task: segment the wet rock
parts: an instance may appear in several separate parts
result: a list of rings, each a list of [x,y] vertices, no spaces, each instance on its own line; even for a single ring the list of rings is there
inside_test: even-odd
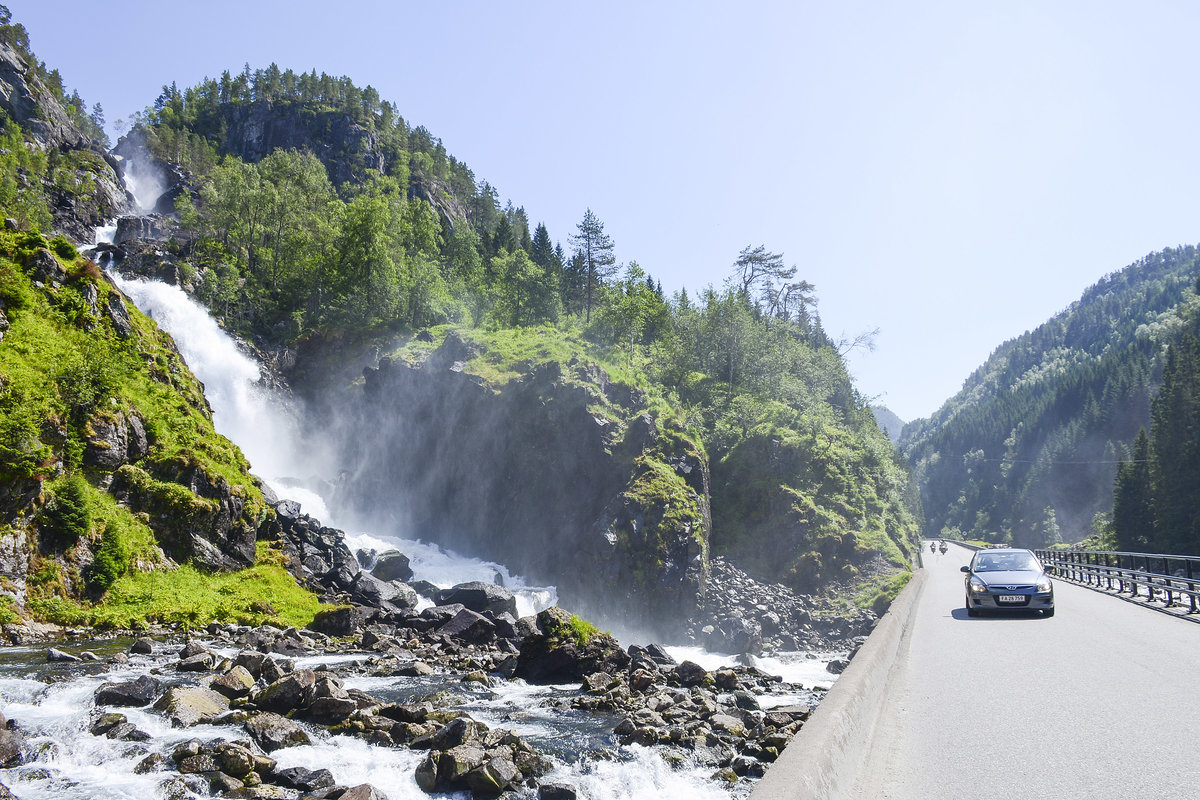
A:
[[[417,597],[415,591],[402,584],[391,581],[383,581],[368,572],[359,572],[351,587],[351,596],[355,601],[374,608],[385,608],[390,611],[402,613],[416,609]]]
[[[849,666],[850,662],[845,659],[834,659],[827,664],[826,671],[832,674],[840,674]]]
[[[114,740],[135,741],[141,742],[150,740],[151,736],[147,733],[137,728],[134,724],[128,722],[124,722],[113,727],[105,733],[106,738]]]
[[[110,730],[123,723],[127,722],[127,718],[124,714],[112,713],[104,713],[95,718],[89,728],[89,732],[95,735],[104,735]]]
[[[222,695],[206,687],[193,686],[171,688],[154,704],[154,708],[165,713],[174,727],[189,727],[193,725],[210,722],[229,710],[228,700]]]
[[[209,685],[214,690],[232,700],[236,698],[247,696],[255,686],[255,679],[245,667],[236,664],[224,674],[213,679]]]
[[[361,611],[352,605],[319,611],[308,627],[312,630],[326,634],[330,636],[343,637],[354,635],[361,627],[363,623],[363,616]]]
[[[148,637],[141,637],[133,642],[128,652],[135,654],[150,655],[153,651],[154,641]]]
[[[256,715],[244,723],[244,727],[258,746],[268,753],[286,747],[311,744],[311,738],[298,724],[287,718],[271,712],[265,712]]]
[[[204,654],[213,655],[212,651],[204,644],[198,640],[192,639],[187,642],[178,654],[180,660],[188,659],[197,655]]]
[[[289,800],[292,796],[282,787],[267,785],[259,785],[257,786],[247,786],[224,793],[223,797],[233,800]]]
[[[339,800],[388,800],[387,796],[378,789],[370,784],[362,784],[348,789],[340,796]]]
[[[219,657],[212,653],[204,652],[178,661],[175,666],[178,671],[184,671],[201,672],[210,671],[215,668]]]
[[[728,653],[749,653],[755,655],[761,654],[762,650],[761,630],[758,625],[740,617],[731,617],[719,621],[714,631],[708,638],[708,645],[710,649]]]
[[[49,648],[47,651],[47,661],[50,663],[71,663],[80,662],[82,659],[74,655],[65,652],[56,648]]]
[[[148,705],[161,693],[161,681],[149,675],[144,675],[134,680],[122,683],[105,683],[95,692],[95,704],[100,705],[109,705],[139,707]]]
[[[603,671],[613,674],[624,672],[630,661],[630,657],[609,634],[596,634],[585,643],[579,643],[572,634],[570,614],[559,607],[551,607],[537,614],[537,633],[526,636],[522,644],[515,675],[531,683],[578,683],[588,674]]]
[[[0,767],[6,768],[18,766],[25,763],[28,750],[28,746],[20,731],[12,728],[4,716],[0,713]]]
[[[543,783],[538,788],[538,800],[577,800],[578,795],[574,787],[565,784],[557,783]]]
[[[516,618],[517,612],[515,595],[507,589],[499,585],[477,581],[456,585],[439,593],[437,600],[439,605],[458,603],[475,612],[497,614],[507,613]]]
[[[371,571],[374,576],[384,581],[394,581],[407,582],[414,576],[410,564],[409,558],[398,551],[388,551],[378,556]]]
[[[179,771],[184,774],[208,773],[218,771],[219,767],[217,760],[210,754],[205,753],[188,756],[177,762]]]
[[[220,766],[221,771],[240,779],[244,779],[255,770],[256,762],[254,753],[245,747],[234,743],[225,742],[218,745],[214,750],[214,755]]]
[[[205,773],[204,777],[207,779],[210,789],[215,793],[228,796],[228,794],[245,788],[245,784],[241,781],[220,771]]]
[[[467,608],[463,608],[437,630],[436,634],[473,643],[478,643],[491,640],[495,635],[495,626],[490,620],[478,613]]]
[[[303,669],[294,672],[272,683],[253,697],[253,704],[261,710],[286,714],[303,706],[308,691],[316,681],[316,674],[311,670]]]
[[[494,756],[481,765],[471,770],[465,777],[465,783],[474,793],[486,795],[497,795],[508,789],[516,787],[523,778],[522,774],[510,758],[502,756]]]
[[[697,686],[703,683],[708,677],[708,673],[699,664],[686,660],[677,665],[672,673],[681,686]]]
[[[157,753],[151,753],[136,764],[133,769],[134,774],[144,774],[155,772],[163,771],[169,768],[170,762],[165,755]]]
[[[335,785],[335,781],[329,770],[325,769],[312,770],[302,767],[292,767],[280,770],[276,770],[273,774],[274,781],[283,786],[308,793]]]

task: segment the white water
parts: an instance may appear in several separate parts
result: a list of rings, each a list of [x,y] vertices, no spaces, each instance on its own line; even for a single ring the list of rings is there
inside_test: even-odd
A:
[[[158,200],[166,190],[167,186],[165,178],[159,170],[155,168],[148,158],[135,158],[123,163],[124,180],[127,188],[134,197],[141,215],[147,214],[153,211]]]

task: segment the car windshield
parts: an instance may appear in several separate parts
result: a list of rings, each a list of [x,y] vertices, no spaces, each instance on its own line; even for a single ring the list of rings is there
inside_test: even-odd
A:
[[[1040,566],[1034,556],[1029,553],[988,553],[978,555],[975,562],[974,571],[979,572],[1002,571],[1040,571]]]

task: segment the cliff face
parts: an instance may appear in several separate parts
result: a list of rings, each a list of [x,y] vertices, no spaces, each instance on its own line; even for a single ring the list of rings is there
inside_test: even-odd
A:
[[[53,229],[77,242],[92,242],[94,229],[131,208],[132,202],[124,188],[119,162],[81,132],[57,98],[32,67],[27,56],[6,43],[0,42],[0,110],[20,126],[30,143],[47,154],[50,159],[50,167],[43,181],[53,219]]]
[[[673,421],[650,409],[641,391],[612,381],[600,367],[574,360],[522,364],[518,375],[504,383],[487,382],[472,373],[472,365],[488,361],[489,352],[450,333],[442,344],[418,361],[384,359],[364,371],[365,381],[349,395],[353,420],[341,433],[343,463],[350,472],[338,501],[345,513],[356,513],[373,529],[427,540],[513,565],[533,580],[556,583],[563,605],[614,627],[629,619],[650,620],[657,631],[669,631],[692,611],[705,586],[710,521],[707,461],[700,447]]]

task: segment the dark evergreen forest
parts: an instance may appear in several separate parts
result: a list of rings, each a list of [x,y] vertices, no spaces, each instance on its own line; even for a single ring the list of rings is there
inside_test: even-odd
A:
[[[1199,267],[1196,248],[1183,247],[1156,252],[1098,282],[1070,307],[1036,329],[1001,345],[933,417],[908,424],[902,442],[922,491],[927,534],[1038,546],[1077,541],[1109,530],[1114,480],[1119,462],[1130,457],[1139,429],[1150,424],[1152,406],[1173,346],[1194,322],[1197,305],[1194,287]]]

